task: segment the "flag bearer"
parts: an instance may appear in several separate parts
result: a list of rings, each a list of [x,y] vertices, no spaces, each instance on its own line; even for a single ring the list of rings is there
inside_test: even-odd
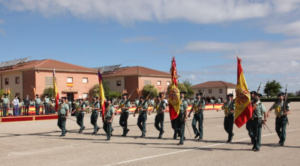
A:
[[[260,100],[260,98],[262,95],[256,92],[255,91],[252,107],[253,109],[252,118],[250,119],[249,130],[251,134],[252,136],[253,134],[253,146],[252,150],[257,152],[260,151],[261,139],[261,133],[262,125],[265,124],[266,124],[267,114],[266,110],[264,106]],[[262,117],[264,117],[264,120],[262,120]]]

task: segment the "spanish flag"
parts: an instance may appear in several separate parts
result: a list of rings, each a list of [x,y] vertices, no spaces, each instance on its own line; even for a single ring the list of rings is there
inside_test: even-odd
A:
[[[99,70],[98,71],[99,87],[99,98],[101,103],[102,109],[102,119],[104,122],[105,108],[105,100],[106,102],[105,95],[103,85],[103,79],[101,74]]]
[[[59,103],[58,104],[59,99],[59,95],[57,87],[56,79],[55,74],[55,69],[53,69],[53,86],[54,90],[55,102],[55,110],[58,111],[58,107]],[[35,92],[35,87],[34,90]]]
[[[241,63],[241,59],[237,58],[238,61],[237,66],[237,86],[236,90],[235,109],[235,122],[236,126],[240,128],[241,127],[252,117],[252,107],[250,94],[245,78]]]
[[[169,109],[170,119],[173,120],[177,118],[179,114],[180,110],[180,92],[178,88],[177,81],[177,75],[176,64],[175,57],[173,57],[171,65],[171,74],[172,78],[170,87],[169,96],[168,103],[169,101]]]
[[[12,93],[11,92],[9,87],[7,93],[8,94]]]

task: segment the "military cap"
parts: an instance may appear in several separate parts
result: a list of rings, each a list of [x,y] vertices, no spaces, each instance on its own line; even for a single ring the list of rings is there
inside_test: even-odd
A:
[[[127,93],[123,93],[122,96],[127,96],[128,94]]]
[[[2,94],[5,96],[7,96],[7,94]]]
[[[256,92],[256,94],[255,95],[259,97],[262,97],[262,94]]]
[[[188,92],[184,91],[181,91],[180,94],[186,94]]]
[[[255,96],[256,92],[257,91],[251,91],[250,94],[254,94]]]
[[[146,99],[142,96],[140,96],[140,99]]]
[[[98,100],[100,98],[96,97],[94,97]]]
[[[278,95],[278,97],[283,96],[286,94],[282,92],[281,91]]]
[[[39,96],[37,93],[36,96]]]
[[[226,97],[231,97],[235,96],[231,93],[226,95],[228,96]]]

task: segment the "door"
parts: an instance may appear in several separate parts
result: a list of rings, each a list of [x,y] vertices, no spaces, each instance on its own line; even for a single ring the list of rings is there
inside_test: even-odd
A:
[[[67,97],[68,101],[69,101],[73,102],[74,100],[74,93],[67,93]]]

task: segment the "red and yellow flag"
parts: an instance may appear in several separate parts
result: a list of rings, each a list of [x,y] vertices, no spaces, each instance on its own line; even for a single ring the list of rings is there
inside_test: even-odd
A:
[[[170,87],[169,96],[168,103],[169,101],[169,109],[170,119],[173,120],[177,118],[179,114],[180,110],[180,92],[178,88],[177,81],[177,75],[176,64],[175,57],[173,57],[171,65],[171,74],[172,78]]]
[[[105,108],[105,101],[106,101],[103,85],[103,79],[101,74],[99,70],[98,71],[99,87],[99,97],[102,108],[102,119],[104,122]]]
[[[238,61],[237,66],[237,85],[236,90],[235,109],[235,122],[236,126],[240,128],[241,127],[252,117],[252,107],[250,94],[245,78],[241,63],[241,59],[237,58]]]
[[[59,95],[57,87],[56,79],[55,74],[55,69],[53,69],[53,86],[54,90],[55,102],[55,110],[58,111],[58,106],[59,102],[58,104],[59,99]],[[35,92],[35,87],[34,90]]]
[[[8,94],[12,93],[11,92],[9,87],[7,93]]]

